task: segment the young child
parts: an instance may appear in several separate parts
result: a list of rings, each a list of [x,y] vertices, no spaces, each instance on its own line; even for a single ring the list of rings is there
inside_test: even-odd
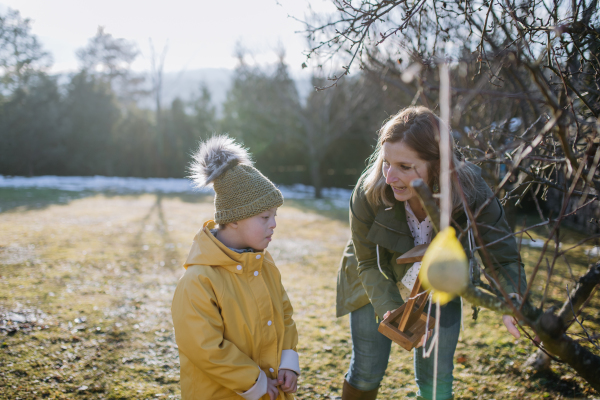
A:
[[[184,266],[187,270],[177,285],[172,304],[172,315],[180,358],[182,399],[236,399],[257,400],[294,399],[300,370],[297,349],[298,333],[292,317],[293,309],[282,285],[280,273],[266,249],[274,233],[276,211],[283,203],[283,196],[271,181],[254,168],[246,150],[226,136],[215,136],[202,144],[194,157],[191,177],[197,186],[213,185],[215,192],[215,221],[208,220],[196,235]]]

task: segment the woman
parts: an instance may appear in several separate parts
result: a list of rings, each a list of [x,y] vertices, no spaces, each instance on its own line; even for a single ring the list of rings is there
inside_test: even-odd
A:
[[[440,163],[439,138],[440,119],[426,107],[412,107],[403,110],[389,120],[380,130],[377,147],[371,158],[369,166],[358,181],[350,202],[350,222],[352,237],[345,249],[338,275],[337,294],[337,317],[349,313],[353,348],[351,361],[344,385],[342,399],[375,399],[388,362],[391,341],[377,331],[378,321],[390,311],[400,307],[412,288],[421,263],[410,265],[395,263],[396,258],[418,244],[429,243],[434,235],[428,218],[409,182],[420,177],[437,193]],[[461,299],[456,299],[441,308],[436,399],[443,400],[452,399],[453,359],[459,334],[461,314]],[[484,266],[491,276],[499,276],[498,284],[508,293],[521,293],[526,287],[524,273],[514,238],[510,237],[486,248],[494,264]],[[453,165],[457,166],[457,173],[471,210],[476,210],[494,195],[482,178],[478,166],[461,162],[453,154]],[[502,206],[494,197],[479,215],[477,221],[479,233],[486,244],[501,238],[510,232]],[[414,354],[415,377],[421,399],[433,399],[433,357],[423,358],[423,348],[417,348]],[[467,224],[464,208],[457,188],[452,186],[453,219],[464,228]],[[503,321],[509,332],[518,339],[520,335],[512,317],[504,316]],[[463,246],[469,248],[465,239]]]

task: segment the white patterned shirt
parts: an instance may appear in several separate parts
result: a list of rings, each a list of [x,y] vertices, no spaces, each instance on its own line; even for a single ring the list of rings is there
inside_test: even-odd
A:
[[[420,223],[411,208],[408,201],[405,201],[404,204],[406,212],[406,216],[408,225],[414,238],[414,245],[428,244],[431,242],[433,231],[432,225],[428,216]],[[415,262],[408,270],[401,281],[403,285],[398,285],[402,296],[406,300],[409,296],[420,270],[421,262]]]

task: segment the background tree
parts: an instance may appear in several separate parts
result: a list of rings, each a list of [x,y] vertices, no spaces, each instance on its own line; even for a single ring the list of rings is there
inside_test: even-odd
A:
[[[121,176],[146,177],[153,177],[155,170],[154,162],[155,154],[155,129],[153,115],[153,111],[141,109],[134,105],[130,105],[125,110],[115,129],[117,133],[114,138],[113,155],[115,159],[115,173]]]
[[[65,161],[68,172],[73,175],[114,175],[114,144],[116,137],[116,128],[121,116],[120,109],[113,92],[108,82],[82,71],[72,78],[64,101],[66,125],[66,141],[67,157]]]
[[[62,100],[55,80],[42,73],[29,75],[27,85],[19,87],[0,104],[0,136],[2,143],[0,147],[0,168],[8,174],[33,176],[40,173],[51,174],[60,174],[65,172],[64,166],[56,160],[64,160],[65,152]]]
[[[28,19],[23,19],[18,11],[9,8],[5,15],[0,15],[0,95],[7,95],[19,88],[26,86],[30,77],[46,70],[51,64],[51,57],[43,49],[36,36],[31,33],[31,21]]]
[[[139,54],[139,51],[134,43],[121,38],[114,38],[111,34],[106,32],[103,26],[99,26],[96,35],[88,40],[88,44],[84,47],[76,51],[76,55],[80,62],[81,70],[86,72],[87,75],[101,80],[109,84],[121,101],[131,102],[148,93],[141,86],[145,79],[140,75],[133,73],[131,69],[131,65]]]
[[[371,152],[370,144],[387,112],[383,105],[383,91],[381,86],[364,74],[342,83],[330,91],[311,91],[306,98],[301,98],[295,83],[290,76],[284,57],[281,53],[278,63],[270,69],[247,65],[242,56],[224,107],[223,131],[232,133],[241,138],[250,146],[257,159],[257,167],[266,169],[271,177],[282,183],[303,182],[313,186],[316,198],[321,198],[323,186],[353,186],[364,167],[364,161]],[[311,83],[314,87],[320,85],[326,80],[316,70],[312,75]]]
[[[327,159],[332,160],[331,155],[337,152],[338,162],[346,159],[365,160],[372,151],[367,145],[377,132],[373,129],[383,118],[380,87],[373,85],[363,75],[347,80],[336,87],[326,91],[313,91],[308,97],[304,105],[289,99],[290,104],[302,126],[301,139],[308,154],[309,168],[312,184],[315,190],[315,197],[320,198],[324,181],[322,177],[324,171],[329,175],[336,175],[335,164],[330,162],[326,167]],[[312,80],[313,87],[323,86],[324,78],[313,75]],[[353,184],[358,171],[354,170],[351,174],[354,180],[345,184]]]
[[[155,138],[156,149],[155,155],[156,163],[155,176],[163,177],[167,175],[167,168],[165,161],[167,154],[168,141],[164,115],[163,117],[162,102],[163,81],[164,69],[164,64],[168,48],[167,44],[164,47],[162,53],[158,54],[155,49],[151,38],[149,41],[151,53],[151,81],[152,87],[151,91],[155,105],[155,118],[156,140]]]
[[[287,66],[282,56],[276,66],[252,66],[246,63],[244,54],[240,53],[238,57],[239,62],[234,74],[234,78],[223,107],[223,114],[220,131],[227,132],[240,139],[250,148],[256,162],[256,166],[277,182],[284,183],[309,183],[306,171],[306,153],[297,149],[305,149],[299,138],[300,125],[294,111],[282,98],[298,99],[298,92],[294,82],[289,75]]]
[[[211,93],[205,84],[200,84],[199,93],[192,100],[190,106],[192,112],[193,118],[194,135],[188,139],[188,142],[193,140],[206,139],[216,132],[217,128],[217,119],[215,107],[212,102]]]
[[[60,94],[55,80],[46,75],[45,70],[51,65],[51,58],[42,48],[36,36],[31,33],[30,20],[22,18],[18,11],[8,9],[5,15],[0,15],[0,143],[0,168],[10,174],[32,175],[45,170],[59,172],[57,165],[51,165],[53,157],[59,157],[63,152],[60,123]]]

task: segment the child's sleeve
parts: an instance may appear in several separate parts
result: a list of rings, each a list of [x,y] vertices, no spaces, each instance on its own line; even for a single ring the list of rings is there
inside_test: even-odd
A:
[[[284,328],[283,349],[279,369],[288,369],[293,371],[298,375],[300,375],[299,356],[297,352],[298,336],[296,325],[292,317],[293,313],[293,308],[286,292],[282,285],[281,287],[283,303],[284,319]]]
[[[234,344],[223,337],[224,328],[218,305],[218,299],[212,284],[205,276],[186,273],[181,279],[175,292],[172,305],[172,313],[176,339],[179,350],[199,369],[206,375],[219,384],[237,393],[247,400],[260,399],[267,391],[267,379],[265,374],[254,361]]]

